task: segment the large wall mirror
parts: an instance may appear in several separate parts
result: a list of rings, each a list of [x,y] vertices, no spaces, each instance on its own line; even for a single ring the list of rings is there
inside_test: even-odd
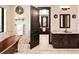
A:
[[[48,27],[48,16],[41,16],[41,27]]]
[[[39,30],[40,34],[50,34],[50,7],[38,7],[39,9],[39,18],[40,28],[40,32]]]
[[[48,24],[49,20],[49,10],[47,9],[42,9],[40,10],[39,11],[39,15],[40,27],[45,27],[43,28],[48,27],[49,27],[49,22]]]
[[[70,14],[60,14],[60,28],[70,28]]]

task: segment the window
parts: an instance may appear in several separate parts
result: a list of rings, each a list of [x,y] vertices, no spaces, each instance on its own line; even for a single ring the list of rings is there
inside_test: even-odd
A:
[[[24,33],[25,24],[24,23],[24,19],[16,19],[15,28],[16,26],[16,34],[19,35],[23,35]]]
[[[2,8],[0,8],[0,32],[4,32],[4,9]]]
[[[70,14],[60,14],[60,28],[70,28]]]
[[[6,32],[6,9],[2,8],[0,8],[0,34],[2,32]]]

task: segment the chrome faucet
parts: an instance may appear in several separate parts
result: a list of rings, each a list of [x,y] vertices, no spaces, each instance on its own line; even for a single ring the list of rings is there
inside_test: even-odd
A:
[[[66,27],[64,32],[68,32]]]

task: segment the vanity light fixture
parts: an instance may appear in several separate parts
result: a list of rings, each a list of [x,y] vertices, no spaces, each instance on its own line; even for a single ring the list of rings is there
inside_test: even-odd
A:
[[[71,8],[62,8],[62,10],[69,10]]]
[[[70,6],[60,6],[60,9],[65,10],[69,10],[70,8]]]

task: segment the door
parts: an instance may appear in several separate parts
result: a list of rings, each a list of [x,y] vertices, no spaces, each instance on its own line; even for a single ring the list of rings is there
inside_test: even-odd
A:
[[[39,11],[38,8],[31,6],[31,36],[30,45],[30,49],[31,49],[37,46],[38,44],[39,46],[39,13],[38,15]]]

